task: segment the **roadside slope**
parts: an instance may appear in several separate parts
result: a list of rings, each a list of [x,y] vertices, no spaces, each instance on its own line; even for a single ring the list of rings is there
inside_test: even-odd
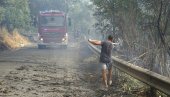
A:
[[[19,33],[17,30],[15,30],[12,32],[11,33],[13,34],[10,34],[5,28],[1,28],[3,29],[0,29],[0,50],[13,49],[19,48],[24,46],[30,44],[30,41],[25,37],[20,34]]]

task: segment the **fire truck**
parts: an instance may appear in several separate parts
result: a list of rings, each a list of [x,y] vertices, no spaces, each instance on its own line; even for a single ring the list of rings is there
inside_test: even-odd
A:
[[[40,11],[39,15],[38,16],[38,47],[39,49],[46,48],[46,46],[49,46],[60,45],[65,48],[66,48],[68,44],[68,40],[67,25],[67,18],[65,13],[60,11],[55,10],[51,10],[49,11]]]

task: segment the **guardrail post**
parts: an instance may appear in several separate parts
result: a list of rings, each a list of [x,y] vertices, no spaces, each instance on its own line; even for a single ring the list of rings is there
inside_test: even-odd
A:
[[[113,76],[114,74],[113,80],[116,81],[117,77],[118,79],[116,68],[113,67],[113,72],[114,72]]]
[[[156,89],[152,87],[150,87],[150,95],[146,95],[149,97],[156,97]]]

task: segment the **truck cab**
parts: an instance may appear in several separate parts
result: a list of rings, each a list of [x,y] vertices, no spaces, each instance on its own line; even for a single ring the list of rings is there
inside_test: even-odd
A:
[[[49,10],[51,11],[42,11],[39,13],[38,20],[38,48],[45,48],[47,46],[51,46],[60,45],[64,47],[67,47],[68,43],[68,38],[67,27],[67,23],[66,14],[64,12],[53,10]]]

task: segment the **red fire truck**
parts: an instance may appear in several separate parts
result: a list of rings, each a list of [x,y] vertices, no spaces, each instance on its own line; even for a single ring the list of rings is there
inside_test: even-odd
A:
[[[52,10],[48,11],[40,11],[38,18],[38,47],[39,49],[44,48],[46,48],[46,46],[55,45],[62,45],[62,47],[67,47],[68,41],[67,24],[67,18],[65,13],[60,11],[55,10]]]

